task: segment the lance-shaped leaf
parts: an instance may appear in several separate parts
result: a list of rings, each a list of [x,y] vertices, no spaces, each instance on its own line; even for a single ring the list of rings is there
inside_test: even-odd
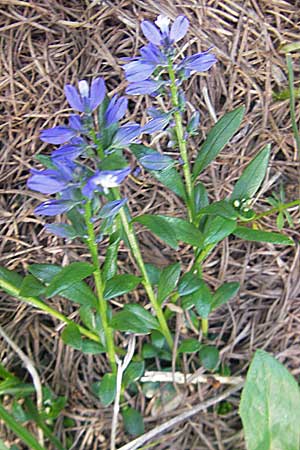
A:
[[[111,299],[129,292],[137,287],[140,282],[140,278],[133,275],[127,274],[120,275],[116,275],[108,280],[105,287],[104,293],[104,297],[106,300]]]
[[[104,348],[101,344],[82,337],[78,327],[75,323],[71,323],[66,326],[61,336],[64,342],[68,345],[84,353],[89,354],[98,354],[106,352]]]
[[[159,303],[162,303],[170,294],[175,288],[177,284],[180,274],[181,268],[179,263],[175,263],[163,269],[160,276],[159,280],[158,287],[157,299]]]
[[[116,375],[112,373],[106,373],[103,377],[101,381],[102,382],[96,383],[94,384],[93,389],[94,393],[100,398],[102,404],[106,407],[108,406],[114,401],[116,393]]]
[[[232,298],[236,295],[240,287],[240,284],[236,282],[225,282],[216,290],[213,296],[212,303],[212,310],[214,310],[220,306],[226,303]]]
[[[245,109],[243,106],[236,109],[225,114],[211,129],[205,141],[202,145],[193,167],[193,175],[194,179],[210,164],[229,141],[238,129],[243,118]]]
[[[177,249],[179,241],[195,246],[198,248],[202,246],[203,240],[203,235],[194,225],[182,219],[168,216],[158,215],[149,215],[145,214],[137,217],[132,221],[141,223],[148,228],[155,234],[173,248]]]
[[[238,237],[245,240],[249,241],[258,242],[264,242],[281,245],[294,245],[294,241],[290,238],[280,233],[257,230],[246,227],[239,226],[234,230],[233,234]]]
[[[146,310],[141,306],[137,304],[130,304],[124,306],[123,310],[115,314],[114,315],[110,323],[110,326],[115,329],[121,331],[125,331],[133,333],[138,333],[145,334],[149,333],[152,329],[159,329],[159,325],[157,321],[150,312]]]
[[[110,235],[109,242],[109,246],[107,247],[104,264],[103,265],[102,270],[103,280],[107,280],[111,278],[116,274],[117,270],[117,263],[118,251],[121,239],[120,237],[120,233],[116,232]]]
[[[240,414],[242,419],[244,430],[247,450],[298,450],[300,443],[300,398],[299,387],[296,381],[284,366],[267,353],[261,350],[257,350],[248,372],[246,382],[242,394],[240,406]]]
[[[167,155],[162,154],[157,152],[152,154],[146,155],[142,157],[141,157],[139,161],[143,167],[150,170],[159,171],[169,168],[173,166],[174,166],[175,162],[172,158]]]
[[[252,198],[258,190],[265,176],[268,164],[270,153],[270,145],[268,145],[257,154],[257,155],[248,165],[235,185],[234,189],[231,196],[231,200],[241,200],[245,198],[248,199]]]
[[[225,200],[221,200],[210,204],[199,210],[197,215],[199,216],[206,215],[204,214],[219,216],[234,220],[238,217],[238,212],[232,205],[232,204]]]
[[[235,230],[236,226],[236,220],[231,220],[223,217],[217,216],[212,218],[206,222],[204,230],[204,246],[211,245],[215,245],[229,235]]]

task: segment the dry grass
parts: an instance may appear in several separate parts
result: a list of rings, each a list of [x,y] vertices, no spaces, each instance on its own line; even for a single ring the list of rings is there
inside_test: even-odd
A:
[[[113,92],[123,92],[125,84],[120,62],[122,57],[132,55],[143,41],[138,24],[141,19],[150,19],[162,12],[173,18],[183,12],[192,24],[189,34],[188,53],[214,46],[219,62],[209,75],[190,79],[187,92],[189,100],[201,110],[203,135],[193,141],[191,158],[213,122],[202,94],[205,87],[217,117],[236,106],[246,104],[247,112],[239,134],[201,178],[213,198],[220,199],[227,195],[249,159],[268,141],[272,144],[271,164],[262,196],[256,204],[261,211],[266,205],[265,198],[283,182],[287,193],[287,200],[293,200],[299,193],[299,165],[290,121],[288,101],[274,101],[271,93],[287,87],[285,60],[279,46],[299,39],[299,0],[224,0],[146,1],[134,0],[128,1],[0,0],[1,9],[0,36],[0,84],[2,105],[0,171],[0,220],[1,226],[0,263],[21,272],[32,262],[65,263],[87,257],[85,249],[77,243],[67,245],[42,231],[43,220],[33,215],[33,208],[42,196],[26,189],[29,168],[38,165],[33,159],[37,153],[48,151],[38,138],[39,129],[59,123],[69,112],[63,93],[64,85],[79,79],[102,75]],[[214,313],[211,320],[211,331],[218,334],[217,344],[221,350],[222,361],[231,367],[234,375],[245,375],[250,360],[257,347],[275,353],[297,378],[300,373],[300,283],[299,246],[288,248],[251,244],[231,239],[218,247],[210,256],[205,265],[205,278],[214,287],[225,281],[239,280],[242,285],[239,298]],[[103,357],[87,357],[63,345],[59,337],[60,324],[30,307],[18,304],[6,295],[2,295],[0,319],[7,332],[34,361],[44,384],[50,386],[56,393],[69,396],[65,416],[74,418],[77,426],[71,430],[75,439],[73,450],[109,449],[108,439],[111,420],[111,408],[103,409],[89,388],[108,368]],[[236,408],[224,418],[211,411],[200,415],[160,438],[153,448],[191,450],[216,449],[220,450],[245,449]],[[133,211],[156,211],[179,215],[182,207],[178,199],[163,190],[149,177],[142,186],[129,182],[127,188]],[[163,246],[150,235],[142,232],[145,259],[162,266],[179,258],[187,266],[191,257],[190,248],[182,247],[178,256]],[[173,414],[152,416],[143,395],[139,394],[136,398],[128,399],[132,405],[137,405],[146,416],[146,428],[151,428]],[[211,395],[211,388],[186,389],[184,402],[176,409],[176,414]],[[5,365],[18,373],[23,373],[17,357],[1,342],[0,352]],[[130,119],[145,120],[141,107],[150,100],[142,99],[131,105]],[[295,209],[292,213],[297,227],[285,231],[299,243],[299,213]],[[54,306],[74,317],[74,306],[58,298]],[[121,248],[120,266],[128,266],[127,249]],[[269,229],[274,229],[274,216],[264,220],[262,225]],[[3,437],[11,443],[18,442],[1,426]],[[56,429],[58,435],[66,439],[61,418]],[[117,445],[129,441],[127,437],[120,431]],[[295,58],[295,78],[299,80],[299,59]],[[230,400],[238,406],[238,395]],[[193,369],[193,361],[189,361],[189,370]],[[300,109],[298,104],[297,117],[299,121]]]

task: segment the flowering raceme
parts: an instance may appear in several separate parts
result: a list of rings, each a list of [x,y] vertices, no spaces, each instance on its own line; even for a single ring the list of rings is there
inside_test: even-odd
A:
[[[65,86],[65,93],[70,106],[82,114],[70,114],[68,126],[57,126],[41,131],[41,140],[48,143],[62,145],[52,152],[45,170],[32,169],[28,184],[29,188],[43,194],[53,195],[57,198],[49,199],[34,209],[37,215],[53,216],[74,210],[78,218],[82,213],[84,205],[88,202],[92,202],[92,213],[96,216],[102,218],[112,218],[126,202],[126,198],[113,201],[107,201],[103,206],[99,200],[99,195],[103,198],[109,195],[109,190],[119,186],[129,174],[131,170],[119,153],[114,161],[114,152],[118,152],[136,140],[142,130],[138,124],[130,123],[119,125],[119,121],[126,115],[128,100],[124,97],[113,96],[110,100],[105,96],[106,90],[104,80],[97,77],[90,86],[86,80],[79,81],[78,90],[73,86],[69,85]],[[47,224],[46,229],[62,237],[76,236],[73,227],[67,224]],[[95,126],[92,114],[98,107],[98,131]],[[93,160],[93,169],[88,167],[89,157]],[[108,158],[113,167],[106,167]],[[85,157],[84,163],[77,160],[81,157]]]

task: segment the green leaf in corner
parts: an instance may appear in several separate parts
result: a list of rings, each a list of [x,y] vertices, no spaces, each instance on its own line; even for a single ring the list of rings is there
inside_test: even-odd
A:
[[[231,220],[227,218],[223,217],[217,216],[216,217],[212,216],[206,222],[203,233],[204,237],[204,246],[212,245],[216,244],[232,233],[236,228],[236,220]]]
[[[45,290],[45,287],[38,279],[31,275],[27,275],[23,280],[22,284],[21,285],[19,295],[23,297],[30,297],[39,296],[43,294]]]
[[[300,398],[299,387],[296,381],[286,368],[270,355],[262,350],[257,350],[248,372],[245,385],[242,394],[239,413],[240,412],[245,435],[247,450],[269,450],[273,449],[284,450],[298,450],[300,442]]]
[[[145,367],[145,365],[144,361],[132,361],[127,368],[124,373],[123,378],[123,384],[125,388],[127,388],[129,384],[137,380],[143,375]]]
[[[108,280],[106,283],[104,291],[104,297],[106,300],[111,299],[129,292],[136,288],[139,283],[140,283],[141,279],[133,275],[127,274],[122,274],[120,275],[116,275]]]
[[[229,141],[238,129],[243,119],[245,108],[241,106],[225,114],[210,130],[206,139],[200,149],[193,168],[193,177],[194,181],[200,173],[210,164]]]
[[[236,282],[225,282],[217,289],[213,295],[212,304],[212,311],[219,307],[220,306],[226,303],[232,298],[236,295],[240,287],[240,284]]]
[[[71,323],[66,326],[63,331],[61,336],[65,344],[70,346],[87,354],[99,354],[105,352],[104,348],[101,344],[82,337],[78,327],[75,323]]]
[[[23,277],[15,271],[7,269],[3,267],[0,267],[0,288],[1,288],[7,292],[11,293],[11,288],[12,290],[16,290],[18,291],[22,283],[23,279]]]
[[[255,194],[258,190],[265,176],[269,160],[270,154],[270,145],[265,146],[248,165],[235,185],[234,189],[231,196],[231,200],[251,199]]]
[[[126,407],[122,409],[122,414],[124,425],[125,431],[131,435],[132,436],[137,436],[143,433],[144,433],[144,426],[143,419],[141,415],[137,410],[130,407]]]
[[[62,268],[52,279],[45,292],[46,298],[48,298],[59,294],[66,289],[70,287],[76,283],[91,275],[94,271],[94,266],[88,263],[82,262],[74,262],[67,266]]]
[[[233,234],[238,237],[247,241],[259,242],[263,242],[282,245],[294,245],[294,241],[290,238],[282,234],[275,232],[270,232],[252,229],[251,228],[239,226],[234,230]]]
[[[158,286],[157,301],[161,304],[170,294],[175,288],[178,282],[181,270],[180,263],[175,263],[163,269],[160,276]]]
[[[182,342],[181,343],[178,349],[178,354],[183,353],[193,353],[199,350],[201,346],[200,342],[197,340],[193,338],[189,338],[191,339],[186,339]]]
[[[103,406],[107,407],[108,406],[114,401],[116,393],[116,375],[111,373],[106,373],[102,379],[100,383],[97,383],[97,391],[94,387],[94,393],[96,393],[99,397]]]

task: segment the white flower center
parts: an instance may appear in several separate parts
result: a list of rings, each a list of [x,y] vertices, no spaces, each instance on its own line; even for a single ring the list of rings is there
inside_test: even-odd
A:
[[[155,23],[160,29],[163,33],[167,33],[169,32],[169,28],[170,20],[167,16],[161,15],[160,14],[155,22]]]

